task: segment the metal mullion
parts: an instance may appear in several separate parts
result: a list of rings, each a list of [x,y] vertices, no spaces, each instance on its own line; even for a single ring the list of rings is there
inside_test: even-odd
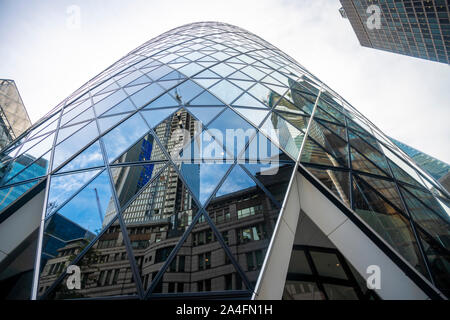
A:
[[[323,294],[324,295],[326,300],[329,300],[328,294],[326,292],[317,270],[311,255],[309,251],[310,250],[306,248],[303,250],[307,260],[312,273],[316,280],[316,284],[319,289]]]
[[[55,146],[57,137],[57,133],[59,132],[60,123],[62,118],[63,111],[67,102],[67,98],[61,108],[61,111],[57,120],[58,121],[53,140],[49,162],[49,166],[46,172],[46,184],[40,224],[37,242],[36,253],[34,261],[34,270],[32,283],[31,296],[30,295],[31,300],[36,300],[37,298],[39,282],[40,271],[42,251],[43,247],[43,237],[45,225],[46,212],[47,208],[47,203],[49,194],[51,175],[55,150]]]

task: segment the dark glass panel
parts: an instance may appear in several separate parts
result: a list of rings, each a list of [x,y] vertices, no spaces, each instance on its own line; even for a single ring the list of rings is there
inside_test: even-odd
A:
[[[317,123],[314,119],[311,124],[310,130],[308,131],[308,135],[318,143],[329,153],[333,155],[335,159],[339,162],[339,166],[348,167],[348,150],[347,143],[333,134],[327,129],[317,124]]]
[[[349,194],[350,190],[349,177],[349,173],[344,171],[339,171],[328,169],[319,169],[308,167],[307,170],[311,173],[317,178],[330,190],[339,198],[350,207],[350,196]]]
[[[345,166],[343,160],[338,161],[335,157],[327,152],[309,137],[305,142],[300,161],[303,163],[307,163],[318,164],[327,166],[336,167]]]
[[[282,298],[284,300],[326,300],[324,293],[320,290],[315,282],[301,281],[290,280],[286,280],[286,281]]]
[[[416,197],[422,201],[426,206],[430,208],[436,213],[445,221],[449,222],[450,224],[450,218],[446,211],[444,210],[436,199],[432,194],[427,191],[423,190],[419,190],[415,188],[404,186],[404,188],[414,195]]]
[[[137,113],[106,134],[102,139],[105,145],[109,160],[112,161],[119,155],[124,151],[130,147],[138,138],[143,136],[149,129],[145,122],[142,118],[139,113]]]
[[[357,150],[351,147],[351,159],[352,167],[354,170],[358,170],[364,172],[375,174],[375,175],[386,176],[386,174],[367,159],[362,156]]]
[[[361,174],[358,176],[366,182],[373,188],[380,193],[389,201],[401,211],[406,212],[395,184],[393,181],[389,181],[382,179],[375,178]]]
[[[122,233],[117,219],[115,222],[110,225],[100,237],[74,265],[80,268],[80,289],[71,289],[68,284],[70,281],[67,274],[62,280],[51,292],[47,294],[44,298],[48,300],[95,298],[114,296],[137,295],[137,289],[134,281],[130,263],[124,243]],[[60,248],[57,257],[48,259],[46,264],[41,274],[39,292],[44,292],[65,269],[81,251],[86,247],[88,242],[85,238],[73,240]]]
[[[402,214],[384,200],[372,190],[360,179],[355,176],[353,183],[353,201],[354,209],[359,216],[380,236],[388,243],[404,258],[415,268],[425,276],[428,277],[421,255],[409,222]]]
[[[324,127],[336,134],[341,138],[347,141],[346,128],[335,124],[333,124],[319,119],[315,119],[315,121]]]
[[[319,276],[335,278],[339,279],[348,280],[347,276],[336,254],[334,253],[314,251],[310,251],[310,254],[316,269]]]
[[[410,192],[411,188],[406,189],[402,187],[400,188],[412,218],[419,227],[425,232],[429,234],[437,243],[447,249],[450,245],[450,226],[448,216],[442,216],[438,214],[425,205],[427,202],[424,197],[416,197],[420,194],[415,194]]]
[[[390,171],[385,158],[382,153],[375,149],[370,145],[361,139],[360,137],[349,131],[349,136],[350,144],[361,153],[369,159],[386,173],[389,173]]]
[[[100,168],[96,170],[93,170],[61,175],[52,176],[50,183],[48,199],[47,211],[46,215],[50,215],[52,213],[64,203],[68,199],[80,189],[98,173],[100,172]]]
[[[160,170],[164,167],[165,163],[155,163],[157,164],[150,163],[150,164],[134,166],[123,166],[110,168],[117,196],[121,207],[125,206],[129,201],[132,198],[153,178],[157,175]]]
[[[119,157],[117,159],[114,163],[115,164],[135,162],[158,161],[167,160],[163,152],[155,140],[152,134],[147,134]]]
[[[358,300],[357,294],[356,293],[353,287],[339,285],[333,284],[324,284],[324,288],[329,300]]]

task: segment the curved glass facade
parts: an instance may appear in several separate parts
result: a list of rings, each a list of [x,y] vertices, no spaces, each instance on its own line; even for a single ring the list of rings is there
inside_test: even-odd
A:
[[[45,205],[33,213],[43,218],[39,229],[35,231],[32,249],[37,255],[34,294],[37,299],[91,298],[112,297],[145,298],[176,294],[250,297],[254,291],[291,179],[298,166],[319,180],[327,189],[327,197],[339,201],[360,218],[399,255],[443,292],[449,289],[449,195],[439,184],[405,155],[375,126],[347,102],[287,55],[260,38],[240,28],[222,23],[208,22],[190,24],[169,31],[135,49],[80,88],[3,151],[1,155],[0,219],[21,202],[26,202],[39,186],[45,186]],[[8,285],[14,262],[9,261],[0,268],[0,281]],[[81,277],[78,290],[69,289],[72,266],[79,268]]]

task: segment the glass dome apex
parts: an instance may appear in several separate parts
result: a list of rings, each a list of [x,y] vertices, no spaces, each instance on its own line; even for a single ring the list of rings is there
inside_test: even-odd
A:
[[[48,194],[43,209],[43,238],[35,295],[41,298],[96,297],[127,295],[144,298],[154,294],[175,292],[194,293],[209,291],[233,294],[250,294],[254,288],[296,164],[324,185],[329,197],[341,202],[366,223],[416,270],[442,288],[442,270],[433,270],[433,263],[446,249],[441,240],[448,236],[448,195],[445,190],[407,157],[375,126],[347,102],[286,54],[252,33],[228,24],[216,22],[198,22],[175,28],[141,45],[82,86],[1,153],[0,209],[4,212],[20,201],[25,201],[33,189],[44,182]],[[79,266],[89,275],[80,292],[67,291],[64,286],[65,270],[71,264]],[[192,274],[213,271],[214,277],[201,276],[195,281],[188,280]],[[108,258],[121,263],[121,268],[111,269]],[[187,278],[178,284],[174,279],[182,276]],[[433,247],[433,253],[423,249]]]

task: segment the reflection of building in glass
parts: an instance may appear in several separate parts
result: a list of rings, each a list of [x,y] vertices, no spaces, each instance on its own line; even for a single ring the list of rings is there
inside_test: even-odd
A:
[[[34,299],[97,298],[151,299],[173,297],[280,299],[443,299],[450,287],[448,195],[436,181],[402,153],[382,132],[342,98],[286,55],[260,38],[229,24],[209,22],[191,24],[174,29],[136,49],[81,88],[27,131],[0,154],[0,168],[3,173],[0,188],[0,250],[6,254],[0,257],[0,296],[9,298],[30,296]],[[383,271],[381,290],[370,291],[364,288],[367,266],[373,264],[372,256]],[[74,267],[80,269],[81,289],[71,288],[66,282],[74,279],[66,272]],[[230,129],[240,129],[241,134],[226,136]],[[44,235],[43,243],[37,244],[39,231]],[[26,270],[28,277],[19,276]]]
[[[342,8],[338,10],[343,18],[348,18],[359,41],[362,46],[373,48],[449,64],[450,38],[449,8],[448,2],[441,0],[415,1],[395,1],[379,0],[375,2],[370,0],[341,0]],[[370,5],[377,5],[380,10],[380,28],[368,28],[375,22],[373,18],[377,11],[373,10],[367,11]]]
[[[439,180],[443,186],[450,190],[450,185],[448,179],[450,172],[450,165],[431,156],[426,154],[395,139],[391,138],[392,141],[404,152],[414,160],[416,164],[426,171],[437,180]],[[447,184],[444,182],[447,181]]]
[[[0,150],[16,138],[20,136],[23,132],[31,126],[31,122],[14,81],[10,80],[0,79]]]

